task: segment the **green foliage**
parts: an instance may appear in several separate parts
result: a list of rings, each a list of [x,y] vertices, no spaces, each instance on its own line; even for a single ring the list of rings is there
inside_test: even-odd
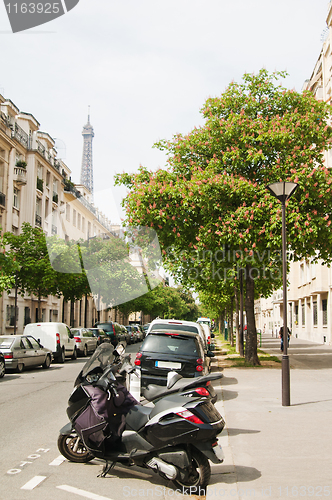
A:
[[[165,286],[161,284],[147,293],[131,301],[119,305],[118,308],[122,313],[127,314],[136,311],[141,311],[145,314],[150,315],[153,317],[174,318],[192,321],[197,320],[198,308],[191,293],[186,291],[181,287],[176,288]]]
[[[142,167],[138,173],[117,175],[116,182],[129,186],[130,192],[124,202],[127,212],[127,222],[133,225],[145,225],[156,229],[164,257],[164,266],[174,274],[178,282],[213,295],[213,290],[221,295],[220,304],[224,302],[238,282],[239,269],[244,269],[254,281],[254,287],[247,289],[246,311],[253,319],[254,297],[258,295],[267,296],[281,285],[281,204],[266,191],[266,184],[283,180],[296,182],[298,186],[296,193],[287,203],[288,249],[293,260],[305,257],[331,262],[332,233],[330,228],[331,220],[332,194],[331,190],[332,174],[323,164],[324,151],[331,147],[332,129],[329,124],[330,106],[323,102],[318,102],[311,93],[299,93],[282,87],[276,82],[286,74],[278,72],[270,74],[262,69],[257,75],[245,74],[242,83],[231,83],[221,96],[208,99],[202,108],[205,124],[186,135],[177,134],[172,141],[161,141],[154,146],[167,152],[169,165],[167,170],[148,171]],[[254,324],[248,319],[248,336],[256,335]],[[255,363],[258,353],[248,354]]]

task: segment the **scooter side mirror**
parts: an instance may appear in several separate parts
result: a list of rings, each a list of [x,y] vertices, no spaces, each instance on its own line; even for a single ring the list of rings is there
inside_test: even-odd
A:
[[[176,372],[172,371],[169,371],[167,375],[167,389],[169,389],[174,386],[174,385],[178,380],[182,378],[182,376]]]

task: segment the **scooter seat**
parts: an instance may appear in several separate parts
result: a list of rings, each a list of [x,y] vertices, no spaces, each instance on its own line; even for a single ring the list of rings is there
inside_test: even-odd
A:
[[[150,414],[153,408],[140,405],[136,405],[130,410],[126,416],[126,429],[131,429],[137,431],[145,425],[149,419]]]

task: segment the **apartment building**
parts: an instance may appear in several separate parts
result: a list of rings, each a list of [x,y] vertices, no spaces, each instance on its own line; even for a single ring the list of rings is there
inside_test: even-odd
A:
[[[309,260],[304,260],[300,262],[291,263],[288,278],[289,285],[287,293],[287,320],[294,336],[300,338],[320,343],[332,344],[332,269],[319,263],[313,263]],[[321,51],[310,78],[304,82],[303,90],[310,90],[315,96],[317,100],[322,100],[331,103],[332,97],[332,2],[328,4],[327,27]],[[268,299],[260,299],[256,301],[255,306],[256,327],[272,335],[276,335],[283,323],[283,290],[278,290]],[[325,163],[330,169],[332,166],[332,149],[325,153]]]
[[[0,226],[3,232],[10,231],[19,235],[21,224],[28,221],[32,226],[42,228],[46,236],[57,235],[66,240],[84,240],[105,234],[109,237],[116,237],[115,229],[108,220],[91,201],[91,194],[87,188],[81,185],[74,185],[70,179],[71,172],[67,165],[57,157],[54,139],[47,133],[40,130],[40,124],[32,114],[21,112],[13,102],[0,95]],[[23,297],[17,296],[17,331],[22,333],[25,323],[39,321],[63,321],[71,326],[92,325],[99,316],[102,321],[114,319],[114,312],[104,309],[98,316],[96,297],[88,297],[74,304],[64,303],[62,298],[50,296],[42,298],[42,318],[38,317],[37,297],[27,295]],[[14,333],[15,290],[8,294],[4,293],[0,300],[0,334]]]

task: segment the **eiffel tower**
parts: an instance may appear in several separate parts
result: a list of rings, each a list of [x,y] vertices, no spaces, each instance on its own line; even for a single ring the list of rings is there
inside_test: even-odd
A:
[[[83,150],[81,172],[80,183],[86,187],[90,192],[93,197],[93,173],[92,150],[92,140],[94,136],[93,126],[90,123],[90,109],[89,111],[88,118],[88,122],[83,128],[82,134],[83,136]]]

